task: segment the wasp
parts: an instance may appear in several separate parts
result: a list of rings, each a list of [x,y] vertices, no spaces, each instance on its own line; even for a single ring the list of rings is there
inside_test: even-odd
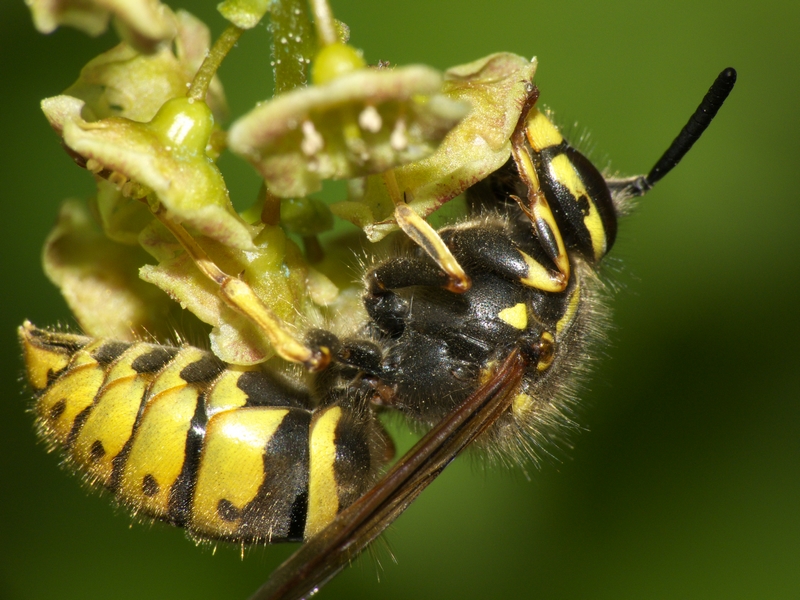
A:
[[[625,213],[632,198],[643,195],[676,166],[708,126],[733,88],[737,73],[729,67],[720,74],[684,128],[647,175],[623,179],[607,178],[566,140],[537,104],[539,92],[532,82],[512,142],[510,162],[467,192],[468,215],[461,222],[436,230],[409,217],[405,224],[413,240],[365,272],[362,298],[368,319],[354,331],[340,337],[325,329],[309,330],[303,345],[325,361],[305,383],[277,368],[227,365],[208,352],[189,346],[174,347],[145,342],[125,343],[39,329],[27,322],[19,330],[40,433],[51,445],[63,448],[71,465],[133,510],[185,528],[194,539],[243,543],[306,541],[253,598],[302,598],[314,593],[383,531],[460,452],[474,442],[493,453],[531,455],[558,433],[605,321],[605,307],[598,267],[615,243],[618,217]],[[416,446],[380,476],[394,450],[376,415],[389,408],[431,428]]]

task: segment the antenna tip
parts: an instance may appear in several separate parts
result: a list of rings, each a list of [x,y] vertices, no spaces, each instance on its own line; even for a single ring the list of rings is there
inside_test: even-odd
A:
[[[720,73],[711,89],[725,90],[722,92],[726,96],[732,90],[737,79],[737,73],[735,69],[729,66]]]

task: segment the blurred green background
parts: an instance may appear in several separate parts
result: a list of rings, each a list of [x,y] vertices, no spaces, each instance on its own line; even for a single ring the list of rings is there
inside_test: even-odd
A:
[[[467,3],[458,0],[383,2],[332,0],[335,14],[351,26],[353,43],[363,49],[369,62],[428,63],[443,69],[500,50],[538,56],[541,102],[555,109],[557,122],[591,130],[594,159],[626,174],[646,171],[670,142],[722,67],[738,68],[738,86],[703,140],[622,225],[607,275],[616,284],[615,327],[578,417],[586,430],[573,438],[574,447],[536,469],[496,471],[468,458],[457,461],[397,522],[373,554],[364,557],[321,592],[320,598],[712,598],[800,598],[800,195],[797,182],[800,136],[800,3],[677,0],[658,4],[620,0],[589,3],[537,0]],[[14,329],[27,317],[41,325],[73,322],[64,304],[40,270],[39,251],[63,198],[92,194],[91,177],[70,163],[38,109],[39,100],[67,88],[86,61],[116,43],[113,33],[96,40],[65,28],[48,37],[36,34],[21,0],[0,3],[0,184],[3,190],[0,247],[2,265],[0,458],[0,598],[246,599],[292,548],[249,549],[243,562],[236,548],[195,547],[179,530],[137,523],[102,497],[89,493],[36,441],[23,384]],[[263,26],[245,36],[220,72],[235,116],[269,95],[268,36]],[[250,168],[228,157],[221,164],[236,197],[253,198],[259,182]],[[210,1],[188,0],[180,5],[200,15],[217,34],[224,25]]]

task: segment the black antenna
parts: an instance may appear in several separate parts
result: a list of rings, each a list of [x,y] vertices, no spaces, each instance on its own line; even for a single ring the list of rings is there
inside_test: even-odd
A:
[[[719,74],[700,104],[681,131],[651,170],[647,176],[642,176],[609,183],[616,195],[620,193],[627,197],[643,195],[675,167],[700,137],[714,118],[732,90],[736,81],[737,74],[734,68],[727,68]]]

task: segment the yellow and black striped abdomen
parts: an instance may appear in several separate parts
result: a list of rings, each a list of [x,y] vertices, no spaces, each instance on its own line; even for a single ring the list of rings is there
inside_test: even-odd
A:
[[[28,323],[19,328],[28,379],[36,394],[35,410],[40,434],[54,446],[65,448],[71,465],[92,481],[110,490],[134,512],[146,514],[186,528],[194,537],[247,543],[299,540],[312,536],[370,486],[383,458],[375,423],[333,402],[320,408],[308,392],[266,368],[229,366],[207,352],[188,346],[178,348],[140,342],[124,343],[40,330]]]

